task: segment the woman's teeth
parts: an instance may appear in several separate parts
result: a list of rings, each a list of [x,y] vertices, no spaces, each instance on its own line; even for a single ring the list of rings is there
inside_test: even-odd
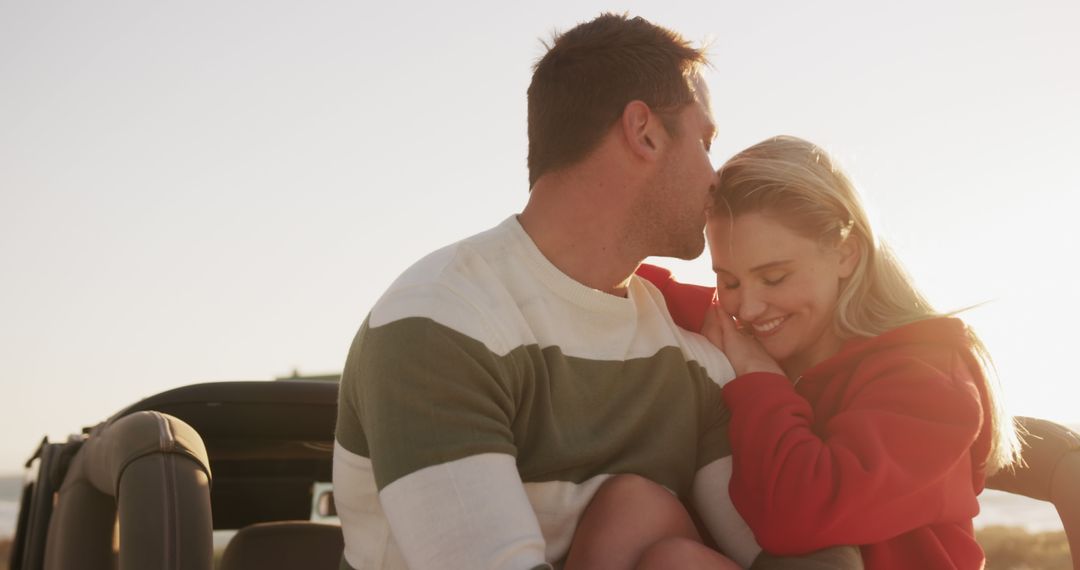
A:
[[[760,323],[754,323],[752,327],[755,333],[760,335],[770,333],[778,327],[785,321],[787,317],[783,316]]]

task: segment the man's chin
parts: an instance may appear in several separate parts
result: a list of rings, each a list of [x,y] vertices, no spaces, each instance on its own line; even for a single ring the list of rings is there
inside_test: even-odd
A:
[[[656,254],[656,256],[663,257],[668,257],[685,260],[694,260],[701,256],[705,248],[705,239],[703,234],[696,240],[688,240],[681,244],[673,244],[671,251],[663,253]]]

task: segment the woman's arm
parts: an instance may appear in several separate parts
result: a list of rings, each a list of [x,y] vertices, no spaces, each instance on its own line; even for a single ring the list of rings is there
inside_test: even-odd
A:
[[[816,426],[813,410],[784,377],[766,373],[748,374],[726,385],[723,397],[732,411],[731,440],[736,461],[730,489],[732,499],[765,550],[779,554],[797,554],[839,544],[866,544],[880,542],[937,520],[946,512],[958,517],[976,513],[972,488],[972,463],[968,450],[980,429],[981,417],[978,395],[973,384],[968,388],[952,386],[952,380],[930,366],[916,362],[902,362],[883,372],[824,424]]]
[[[669,270],[660,267],[642,263],[636,271],[637,275],[653,283],[664,296],[669,312],[676,324],[685,329],[696,333],[701,332],[707,310],[711,306],[715,291],[715,287],[710,287],[681,283],[675,280]]]

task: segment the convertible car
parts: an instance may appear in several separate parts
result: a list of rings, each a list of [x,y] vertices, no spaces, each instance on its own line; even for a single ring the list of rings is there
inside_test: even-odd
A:
[[[43,441],[29,462],[10,559],[11,570],[72,569],[237,569],[258,568],[337,569],[343,546],[340,526],[336,524],[329,487],[337,393],[336,376],[329,381],[316,379],[195,384],[164,392],[135,403],[98,425],[60,442]]]
[[[311,379],[194,384],[154,395],[126,408],[100,424],[60,442],[43,440],[29,462],[10,560],[10,570],[146,570],[219,570],[276,569],[337,570],[344,545],[329,488],[338,385],[334,376]],[[1061,517],[1073,554],[1073,569],[1080,570],[1080,468],[1080,435],[1056,423],[1024,418],[1028,433],[1024,454],[1026,467],[991,478],[990,487],[1054,503]]]

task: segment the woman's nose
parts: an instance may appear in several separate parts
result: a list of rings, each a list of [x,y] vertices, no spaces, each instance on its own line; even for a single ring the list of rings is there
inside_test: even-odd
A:
[[[766,308],[766,303],[758,296],[752,293],[749,293],[741,287],[735,290],[728,290],[718,289],[717,293],[718,299],[727,313],[734,316],[740,321],[749,322],[763,315]]]
[[[741,296],[737,312],[735,314],[740,321],[747,322],[752,322],[764,314],[766,307],[766,303],[756,295],[744,292]]]

